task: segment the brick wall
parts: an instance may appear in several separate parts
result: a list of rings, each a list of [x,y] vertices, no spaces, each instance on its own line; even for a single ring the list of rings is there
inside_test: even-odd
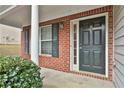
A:
[[[113,54],[113,6],[109,5],[111,6],[107,6],[91,10],[84,12],[79,13],[67,16],[55,19],[46,21],[46,22],[39,23],[39,26],[47,25],[52,23],[63,22],[64,24],[64,28],[59,30],[59,56],[58,58],[54,57],[43,56],[39,56],[39,62],[40,66],[48,68],[50,68],[66,72],[70,72],[70,20],[71,20],[82,17],[98,14],[108,12],[109,20],[108,18],[109,25],[108,23],[109,35],[108,39],[109,39],[108,43],[109,51],[108,49],[109,58],[108,56],[109,60],[109,67],[108,65],[109,73],[109,77],[107,78],[103,76],[99,76],[95,74],[90,74],[75,72],[71,72],[74,73],[79,74],[92,77],[101,79],[112,80],[112,70]],[[23,58],[28,58],[29,60],[30,56],[31,55],[24,55],[24,47],[23,49],[24,45],[23,38],[24,38],[23,34],[26,29],[26,28],[30,28],[30,26],[28,26],[23,28],[22,37],[22,42],[21,46],[22,46],[21,50],[22,50],[21,54]]]
[[[30,45],[29,48],[29,54],[25,54],[24,49],[24,33],[25,31],[29,31],[29,46],[30,44],[30,39],[31,35],[30,30],[30,26],[25,26],[27,27],[23,27],[23,31],[21,33],[21,50],[20,54],[21,52],[21,57],[29,60],[30,58]]]
[[[70,23],[68,20],[66,20],[62,23],[64,23],[64,28],[59,30],[59,57],[58,58],[54,57],[40,56],[39,58],[40,62],[40,66],[45,67],[46,67],[59,70],[64,71],[69,71],[70,65],[69,60],[71,59],[69,58],[70,54],[69,51],[70,53],[70,39],[69,35],[71,35],[69,33],[70,29],[69,31]]]

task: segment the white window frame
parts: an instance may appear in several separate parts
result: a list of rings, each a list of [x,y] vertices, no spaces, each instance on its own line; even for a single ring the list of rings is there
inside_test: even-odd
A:
[[[52,54],[45,54],[41,52],[41,45],[42,43],[40,42],[45,41],[51,41],[52,43],[52,39],[41,40],[41,30],[44,26],[45,27],[51,26],[51,31],[52,29],[52,24],[49,25],[41,26],[39,30],[39,55],[44,56],[50,56],[51,58]],[[52,35],[52,34],[51,33],[51,35]]]

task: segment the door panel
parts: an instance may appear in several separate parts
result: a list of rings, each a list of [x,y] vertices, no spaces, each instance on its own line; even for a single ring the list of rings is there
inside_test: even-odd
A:
[[[98,73],[105,74],[105,27],[104,29],[105,21],[105,17],[99,17],[97,18],[85,20],[79,22],[79,69],[85,71],[93,72]]]
[[[90,57],[90,53],[89,55],[90,51],[86,50],[84,50],[83,53],[84,56],[83,59],[84,64],[82,65],[87,65],[87,67],[90,63],[90,60],[88,58]]]
[[[93,63],[94,61],[93,66],[100,66],[101,64],[100,63],[101,55],[100,57],[101,52],[97,50],[93,51]]]
[[[93,44],[96,45],[101,44],[101,30],[94,30],[93,33]]]
[[[85,45],[89,45],[90,41],[90,36],[88,35],[90,35],[89,31],[83,31],[83,44]]]

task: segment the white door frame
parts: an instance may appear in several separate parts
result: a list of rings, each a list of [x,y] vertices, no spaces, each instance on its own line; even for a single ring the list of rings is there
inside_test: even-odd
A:
[[[90,19],[98,17],[105,16],[105,32],[106,30],[105,39],[105,75],[103,76],[108,77],[108,12],[107,12],[105,13],[104,13],[93,15],[80,18],[76,19],[70,21],[70,70],[73,71],[79,71],[77,72],[81,71],[79,69],[79,21],[82,20]],[[74,64],[74,36],[73,32],[74,34],[73,27],[74,24],[78,25],[77,26],[77,30],[76,28],[77,34],[77,64]],[[82,70],[81,72],[83,72]]]

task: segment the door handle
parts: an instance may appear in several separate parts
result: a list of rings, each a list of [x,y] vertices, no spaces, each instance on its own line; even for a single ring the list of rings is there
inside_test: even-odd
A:
[[[82,49],[82,47],[79,47],[79,49]]]
[[[113,63],[113,67],[115,68],[116,67],[116,63],[114,61]]]

